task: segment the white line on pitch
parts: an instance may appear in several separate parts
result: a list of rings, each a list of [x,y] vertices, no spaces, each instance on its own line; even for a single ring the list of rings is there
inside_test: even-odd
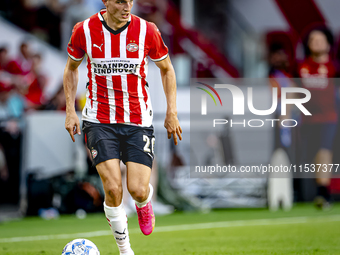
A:
[[[244,220],[232,221],[216,222],[208,223],[188,224],[169,226],[163,226],[155,228],[154,232],[167,232],[189,230],[211,229],[216,228],[240,227],[245,226],[256,226],[271,225],[294,224],[298,224],[310,222],[331,222],[340,221],[340,215],[333,215],[331,216],[307,217],[299,217],[268,219]],[[4,238],[0,238],[0,243],[9,243],[31,241],[51,240],[56,239],[64,239],[87,238],[101,236],[107,236],[113,234],[108,230],[104,230],[100,231],[97,231],[81,233],[68,234],[50,235],[32,236],[20,237]],[[131,233],[140,233],[139,229],[135,228],[128,231]]]

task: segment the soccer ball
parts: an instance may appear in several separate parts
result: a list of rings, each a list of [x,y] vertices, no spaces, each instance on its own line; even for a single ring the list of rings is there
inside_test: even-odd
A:
[[[62,255],[100,255],[100,253],[98,249],[94,243],[86,239],[76,239],[66,244],[62,252]]]

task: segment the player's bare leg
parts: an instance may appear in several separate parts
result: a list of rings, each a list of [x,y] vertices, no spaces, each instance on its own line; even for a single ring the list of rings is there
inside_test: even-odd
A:
[[[151,184],[149,184],[151,172],[151,168],[142,164],[131,162],[127,162],[127,186],[130,194],[135,201],[136,207],[140,228],[143,234],[147,235],[151,234],[154,228],[155,224],[155,218],[152,207],[151,202],[152,197],[153,193],[153,188]]]
[[[316,198],[315,201],[315,205],[319,208],[328,210],[330,206],[329,202],[330,196],[328,188],[329,187],[331,178],[330,165],[332,162],[332,151],[322,148],[317,153],[315,159],[315,163],[318,164],[322,164],[322,170],[324,164],[327,165],[327,172],[323,172],[323,171],[316,172],[316,180],[318,187],[317,193],[318,193]]]
[[[130,246],[126,213],[125,212],[122,201],[122,183],[120,167],[120,159],[111,159],[98,164],[96,167],[102,181],[105,193],[104,211],[119,249],[121,255],[132,255],[134,254]]]

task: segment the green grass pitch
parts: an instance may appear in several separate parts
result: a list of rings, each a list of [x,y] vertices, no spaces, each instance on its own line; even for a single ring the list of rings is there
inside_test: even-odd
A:
[[[301,204],[295,206],[291,212],[270,212],[265,209],[241,209],[215,210],[207,214],[197,213],[183,213],[179,212],[168,216],[156,217],[156,225],[155,232],[146,237],[138,230],[138,222],[136,217],[129,218],[130,239],[135,255],[169,255],[194,254],[211,255],[230,254],[237,255],[242,254],[246,255],[269,254],[299,254],[303,255],[316,254],[335,255],[340,254],[340,204],[336,204],[332,210],[328,212],[317,211],[311,204]],[[76,238],[86,238],[94,242],[98,247],[102,255],[115,255],[119,253],[112,235],[110,235],[108,224],[103,214],[93,214],[82,220],[78,219],[73,215],[63,216],[59,219],[47,221],[36,217],[30,217],[20,221],[14,221],[0,224],[0,255],[36,255],[61,254],[62,249],[66,243]]]

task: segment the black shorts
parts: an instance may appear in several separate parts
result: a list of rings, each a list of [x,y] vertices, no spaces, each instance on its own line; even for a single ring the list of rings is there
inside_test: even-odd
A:
[[[86,121],[83,121],[83,131],[85,134],[85,140],[88,148],[90,149],[94,165],[96,165],[107,160],[114,159],[121,159],[124,163],[129,162],[133,162],[142,164],[152,168],[152,164],[154,156],[154,151],[155,139],[153,126],[148,127],[144,127],[121,124],[110,124],[94,123]]]

